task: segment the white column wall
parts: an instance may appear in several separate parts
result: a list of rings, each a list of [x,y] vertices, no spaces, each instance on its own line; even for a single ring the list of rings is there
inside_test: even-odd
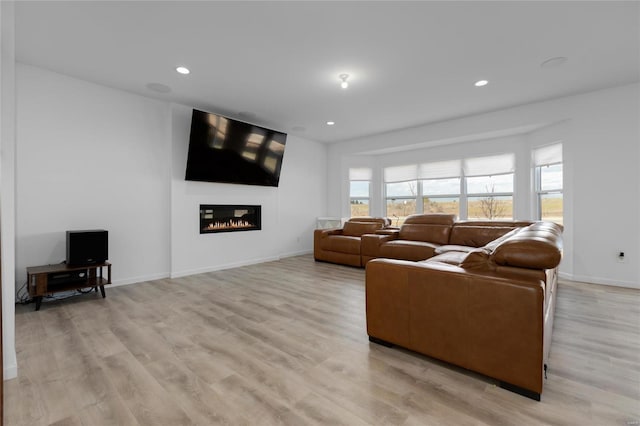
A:
[[[15,282],[15,216],[16,212],[15,175],[16,123],[15,57],[14,2],[0,2],[0,43],[1,47],[0,62],[0,130],[0,231],[2,243],[0,249],[1,254],[2,288],[3,370],[5,380],[17,377],[17,365],[15,345],[15,306],[14,302]]]
[[[326,146],[294,136],[288,136],[284,156],[279,187],[270,187],[184,181],[191,116],[191,108],[175,104],[172,113],[173,128],[172,141],[172,187],[171,266],[172,276],[181,276],[273,260],[283,256],[310,253],[313,245],[312,239],[317,217],[326,215]],[[262,206],[262,229],[258,231],[208,234],[199,234],[199,204],[245,204]]]

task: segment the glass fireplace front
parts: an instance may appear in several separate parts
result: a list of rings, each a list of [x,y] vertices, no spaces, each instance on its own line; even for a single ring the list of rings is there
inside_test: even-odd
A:
[[[261,230],[261,206],[257,205],[200,205],[200,234],[211,233],[240,231]]]

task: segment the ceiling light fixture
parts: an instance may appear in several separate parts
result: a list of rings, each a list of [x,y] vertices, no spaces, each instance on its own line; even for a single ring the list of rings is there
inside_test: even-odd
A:
[[[185,75],[190,73],[190,70],[187,68],[183,66],[180,66],[176,68],[176,71],[181,74]]]
[[[329,126],[331,126],[335,125],[335,122],[334,121],[328,121],[325,123]]]
[[[341,84],[341,88],[344,89],[348,88],[349,84],[348,84],[347,80],[349,77],[349,75],[345,73],[341,74],[340,73],[339,77],[342,81]]]
[[[484,86],[488,84],[488,80],[480,80],[478,81],[477,81],[473,84],[477,87],[481,87]]]

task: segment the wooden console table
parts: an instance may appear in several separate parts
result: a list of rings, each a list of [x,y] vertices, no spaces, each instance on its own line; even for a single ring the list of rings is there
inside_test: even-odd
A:
[[[42,298],[47,295],[59,292],[92,287],[97,292],[99,287],[103,298],[106,297],[104,285],[111,284],[111,265],[108,261],[100,264],[79,266],[70,266],[66,264],[57,264],[31,267],[27,267],[27,285],[29,295],[34,298],[36,305],[36,312],[40,309]],[[107,274],[106,279],[103,275],[103,268],[107,267]]]

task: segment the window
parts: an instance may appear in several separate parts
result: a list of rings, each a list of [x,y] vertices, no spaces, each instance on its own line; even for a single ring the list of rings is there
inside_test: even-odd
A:
[[[386,198],[386,215],[391,218],[394,226],[398,226],[402,224],[406,218],[408,216],[416,213],[417,181],[407,181],[409,182],[389,183],[385,184]]]
[[[416,207],[416,202],[418,194],[417,169],[417,165],[390,167],[384,169],[385,193],[386,216],[392,219],[392,223],[395,227],[401,225],[408,216],[417,212]]]
[[[561,224],[563,223],[563,175],[562,152],[562,144],[555,144],[533,150],[534,164],[535,186],[537,213],[539,219],[551,221]]]
[[[505,154],[501,155],[466,159],[464,163],[465,186],[467,214],[467,219],[486,219],[490,220],[507,219],[513,219],[513,196],[514,180],[515,158],[513,154]]]
[[[369,216],[370,214],[369,204],[370,198],[370,183],[372,175],[372,170],[369,168],[349,168],[350,190],[350,207],[351,217]]]
[[[497,155],[391,167],[384,168],[384,181],[385,215],[391,218],[394,226],[401,225],[408,215],[418,213],[437,213],[452,214],[461,219],[485,219],[490,220],[513,219],[515,153]]]
[[[422,195],[422,204],[424,213],[438,213],[455,214],[457,218],[460,216],[461,170],[461,163],[458,159],[453,161],[447,161],[423,164],[420,167],[420,171]]]

